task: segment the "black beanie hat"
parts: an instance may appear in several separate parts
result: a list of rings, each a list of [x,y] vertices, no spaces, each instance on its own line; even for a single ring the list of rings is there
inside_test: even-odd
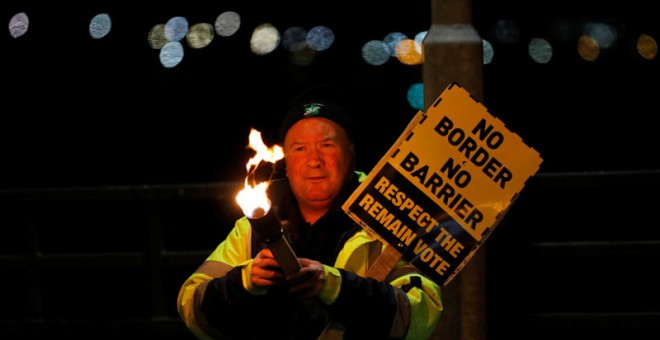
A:
[[[326,86],[320,86],[311,89],[299,96],[299,100],[287,113],[283,119],[279,134],[279,141],[283,143],[287,131],[298,121],[305,118],[317,117],[329,119],[342,127],[345,131],[351,141],[353,141],[355,125],[347,110],[338,102],[336,89]]]

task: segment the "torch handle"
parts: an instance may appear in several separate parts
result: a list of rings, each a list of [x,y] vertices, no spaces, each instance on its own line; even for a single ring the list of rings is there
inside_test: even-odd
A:
[[[253,229],[260,237],[271,251],[285,274],[297,271],[302,267],[283,232],[288,221],[280,221],[273,211],[269,211],[264,214],[263,211],[259,211],[258,218],[248,218],[251,224]]]
[[[281,268],[284,274],[289,274],[289,273],[297,271],[302,267],[289,243],[286,238],[282,234],[282,236],[268,242],[267,245],[273,254]]]

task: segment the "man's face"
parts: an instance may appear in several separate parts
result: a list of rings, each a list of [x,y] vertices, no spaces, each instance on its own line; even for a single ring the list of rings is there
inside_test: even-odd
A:
[[[314,209],[327,210],[341,190],[343,184],[353,169],[353,147],[345,131],[337,124],[330,120],[318,117],[302,119],[294,124],[288,131],[284,140],[284,148],[286,167],[286,173],[294,193],[302,209]]]

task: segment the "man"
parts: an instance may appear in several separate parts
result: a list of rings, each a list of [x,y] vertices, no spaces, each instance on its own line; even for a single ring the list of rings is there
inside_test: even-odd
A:
[[[342,211],[341,205],[367,175],[355,170],[355,154],[352,140],[355,130],[344,107],[316,98],[308,98],[289,111],[282,124],[280,138],[283,143],[286,178],[271,184],[269,196],[280,220],[288,222],[283,232],[298,258],[302,268],[286,275],[280,269],[272,252],[252,229],[247,217],[239,218],[227,237],[182,285],[177,301],[178,312],[188,328],[199,338],[274,339],[308,339],[329,338],[338,334],[345,339],[424,339],[429,337],[437,324],[442,309],[439,286],[425,277],[405,261],[400,261],[385,280],[381,281],[366,276],[370,266],[386,246],[354,222]]]

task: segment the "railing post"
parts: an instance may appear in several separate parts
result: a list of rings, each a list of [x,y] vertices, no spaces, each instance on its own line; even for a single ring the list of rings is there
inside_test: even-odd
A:
[[[472,7],[471,0],[432,0],[431,9],[432,24],[424,41],[424,56],[423,73],[425,108],[429,107],[445,88],[452,82],[456,82],[478,100],[483,99],[483,51],[482,40],[472,25]],[[433,338],[448,340],[479,340],[486,339],[485,244],[475,254],[470,261],[454,279],[442,289],[442,296],[444,311]]]

